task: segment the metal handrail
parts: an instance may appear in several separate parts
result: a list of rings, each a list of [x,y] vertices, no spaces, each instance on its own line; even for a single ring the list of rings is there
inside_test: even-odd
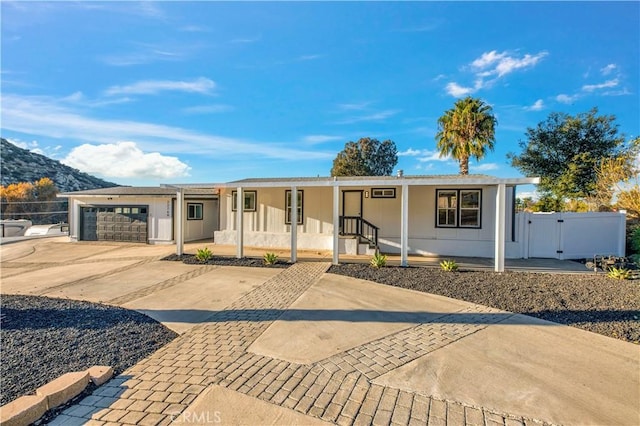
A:
[[[378,234],[379,228],[368,221],[359,216],[340,216],[340,235],[351,236],[356,236],[366,241],[370,244],[377,248],[378,246]]]

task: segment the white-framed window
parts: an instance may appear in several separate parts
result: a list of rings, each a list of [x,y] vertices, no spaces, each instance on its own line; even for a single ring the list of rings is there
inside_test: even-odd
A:
[[[256,211],[256,205],[257,191],[243,191],[244,204],[243,211]],[[232,191],[232,211],[237,211],[237,191]]]
[[[437,195],[436,227],[466,228],[481,228],[481,207],[482,189],[440,189],[436,191]]]
[[[371,191],[371,197],[374,198],[396,198],[396,189],[394,188],[372,188]]]
[[[187,220],[203,220],[203,204],[201,203],[187,203]]]
[[[297,224],[302,226],[303,222],[303,201],[304,199],[302,190],[297,190]],[[285,224],[291,224],[291,200],[292,202],[291,190],[285,190]]]

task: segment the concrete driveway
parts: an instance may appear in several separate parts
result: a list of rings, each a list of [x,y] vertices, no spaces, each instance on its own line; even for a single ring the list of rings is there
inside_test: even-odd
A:
[[[175,247],[129,244],[69,243],[63,238],[19,242],[0,247],[3,294],[32,294],[94,301],[119,305],[144,312],[180,333],[180,337],[110,382],[56,418],[54,424],[165,424],[170,422],[196,424],[437,424],[526,425],[537,422],[556,424],[640,424],[640,347],[586,331],[447,298],[324,273],[329,264],[321,262],[299,263],[286,270],[190,265],[158,260],[173,251]]]

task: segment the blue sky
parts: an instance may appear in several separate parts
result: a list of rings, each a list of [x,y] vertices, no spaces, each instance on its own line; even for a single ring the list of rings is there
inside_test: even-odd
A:
[[[19,145],[40,152],[79,169],[121,184],[146,185],[174,182],[218,182],[251,177],[328,176],[334,158],[346,142],[364,137],[394,140],[400,153],[398,168],[409,174],[457,174],[457,164],[436,154],[434,137],[438,118],[460,97],[471,94],[492,105],[498,120],[495,151],[471,167],[471,172],[510,177],[521,175],[507,164],[506,152],[517,151],[528,127],[534,127],[552,112],[581,113],[597,106],[602,114],[614,114],[621,129],[629,138],[639,135],[640,2],[501,2],[497,3],[373,2],[228,3],[218,2],[2,2],[2,136]]]

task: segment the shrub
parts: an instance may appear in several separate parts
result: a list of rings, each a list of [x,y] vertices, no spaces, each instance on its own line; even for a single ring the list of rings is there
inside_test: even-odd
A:
[[[387,256],[383,255],[376,251],[370,262],[371,266],[375,268],[381,268],[385,266],[386,266]]]
[[[459,267],[456,261],[454,260],[444,260],[440,262],[440,266],[442,270],[450,272],[457,271]]]
[[[631,279],[632,273],[631,275],[631,270],[624,268],[620,267],[622,268],[611,267],[608,272],[607,275],[608,277],[620,280],[626,280]]]
[[[278,258],[278,256],[277,254],[268,252],[264,256],[264,264],[268,265],[272,265],[276,263]]]
[[[213,254],[210,249],[206,247],[202,249],[198,249],[195,257],[202,263],[206,262],[212,258]]]

